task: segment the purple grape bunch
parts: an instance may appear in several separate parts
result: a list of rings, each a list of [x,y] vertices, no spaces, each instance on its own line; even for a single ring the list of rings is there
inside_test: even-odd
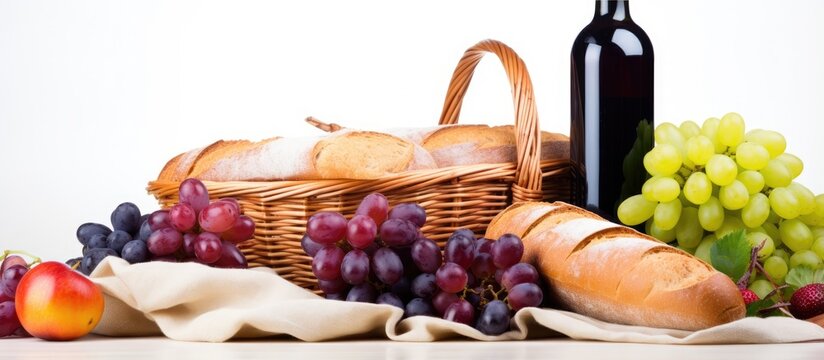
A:
[[[543,292],[539,285],[539,274],[531,264],[521,262],[525,248],[520,238],[511,234],[504,235],[495,241],[476,237],[470,229],[460,229],[451,234],[442,251],[436,242],[423,236],[421,228],[426,222],[426,210],[416,203],[400,203],[390,209],[387,198],[379,193],[371,193],[363,199],[353,216],[348,220],[342,214],[334,212],[318,212],[308,219],[306,233],[301,242],[303,249],[312,258],[312,269],[320,288],[328,299],[393,305],[404,310],[404,316],[432,316],[469,325],[488,335],[498,335],[510,330],[511,317],[522,308],[540,306],[543,300]]]
[[[126,202],[117,206],[111,215],[112,228],[98,223],[86,223],[77,228],[77,239],[83,246],[82,257],[69,260],[69,264],[88,276],[106,256],[120,257],[131,264],[153,261],[181,262],[192,261],[215,267],[230,268],[244,268],[248,266],[245,258],[235,244],[253,238],[256,223],[249,217],[241,214],[239,203],[232,197],[211,201],[206,186],[199,180],[191,178],[183,181],[179,188],[179,202],[170,208],[142,215],[136,204]]]
[[[22,278],[26,274],[33,264],[40,262],[39,258],[35,260],[32,264],[27,263],[23,257],[16,255],[10,255],[11,251],[0,252],[0,280],[0,338],[7,337],[26,337],[30,336],[22,326],[16,312],[16,305],[15,300],[17,288]]]

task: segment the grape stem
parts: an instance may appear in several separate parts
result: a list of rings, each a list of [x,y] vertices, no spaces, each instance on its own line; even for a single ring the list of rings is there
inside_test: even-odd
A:
[[[787,309],[787,307],[791,304],[787,302],[780,302],[768,307],[764,308],[758,311],[763,313],[767,313],[770,311],[777,309],[784,314],[789,317],[794,318],[794,317]]]
[[[738,288],[742,290],[746,289],[753,272],[755,268],[758,263],[757,257],[758,253],[765,245],[766,241],[764,239],[758,246],[751,249],[750,262],[747,270],[739,280],[737,283]]]
[[[759,245],[751,250],[751,260],[748,269],[738,282],[737,284],[740,290],[746,289],[753,272],[757,271],[761,272],[773,287],[772,291],[764,297],[765,299],[777,295],[779,301],[775,304],[769,307],[759,310],[759,312],[766,312],[777,309],[789,317],[793,317],[786,307],[790,305],[783,297],[781,290],[787,287],[786,285],[778,285],[769,275],[758,261],[758,253],[762,250],[766,243],[764,239]]]
[[[485,278],[481,281],[481,285],[478,287],[481,289],[480,292],[474,290],[468,287],[464,289],[460,298],[465,299],[467,293],[472,293],[478,295],[480,298],[480,306],[482,307],[489,303],[484,295],[484,293],[487,291],[492,294],[495,300],[501,300],[500,295],[506,290],[503,288],[496,292],[494,289],[494,286],[490,282],[490,280]]]
[[[32,262],[28,263],[28,267],[30,268],[33,266],[42,262],[41,258],[40,258],[25,251],[19,250],[5,250],[0,258],[0,262],[6,258],[10,255],[16,255],[14,254],[22,255],[26,256],[32,259]]]

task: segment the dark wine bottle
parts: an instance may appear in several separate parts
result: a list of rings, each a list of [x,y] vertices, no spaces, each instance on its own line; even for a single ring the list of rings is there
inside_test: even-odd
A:
[[[612,221],[617,221],[617,208],[622,200],[640,192],[647,175],[643,165],[643,157],[653,146],[653,48],[647,35],[630,17],[629,0],[595,0],[595,17],[580,33],[574,42],[571,53],[571,126],[572,202],[588,209]]]

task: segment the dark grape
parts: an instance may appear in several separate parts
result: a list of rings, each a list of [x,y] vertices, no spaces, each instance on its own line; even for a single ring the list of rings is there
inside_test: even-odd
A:
[[[7,296],[4,292],[5,291],[0,290],[0,303],[7,301],[10,301],[15,300],[11,297]],[[4,286],[5,288],[4,280],[3,282],[1,278],[0,280],[0,288],[1,290]]]
[[[222,241],[222,253],[220,259],[211,265],[214,267],[223,268],[234,268],[245,269],[249,267],[245,257],[237,247],[235,244],[227,241]]]
[[[374,242],[367,247],[363,249],[370,257],[373,256],[374,256],[374,254],[381,246],[377,243]]]
[[[111,214],[111,221],[114,230],[121,230],[131,234],[137,232],[141,224],[140,222],[141,214],[139,209],[135,204],[128,202],[124,202],[116,207]]]
[[[442,254],[436,242],[426,238],[420,238],[413,243],[411,250],[411,255],[415,264],[422,272],[433,273],[442,265]]]
[[[241,215],[232,227],[220,235],[222,239],[236,244],[253,238],[255,229],[255,223],[251,218],[245,215]]]
[[[396,247],[391,249],[400,257],[404,270],[404,276],[407,276],[411,278],[415,277],[421,273],[414,262],[411,253],[411,246],[404,246],[402,247]]]
[[[170,227],[172,226],[168,210],[159,210],[154,212],[149,216],[148,221],[150,228],[153,232],[163,228]]]
[[[418,227],[423,227],[426,221],[426,213],[424,208],[415,203],[401,203],[392,208],[389,213],[389,219],[401,219],[409,221],[416,225]]]
[[[147,248],[153,255],[162,256],[169,255],[174,253],[181,248],[183,241],[182,234],[173,228],[167,227],[154,231],[147,241]]]
[[[314,274],[318,279],[327,280],[335,280],[341,277],[341,266],[344,256],[344,251],[337,247],[325,247],[317,252],[312,262],[312,269]]]
[[[410,300],[415,296],[412,292],[411,287],[412,280],[408,277],[402,277],[401,279],[390,287],[390,291],[395,294],[399,296],[405,303]]]
[[[111,249],[120,254],[122,250],[126,243],[133,240],[131,235],[125,231],[119,230],[114,230],[106,239],[106,247]]]
[[[210,204],[201,211],[198,216],[198,222],[201,228],[206,231],[216,233],[221,233],[230,229],[238,219],[240,215],[237,205],[234,204],[228,201],[217,201]]]
[[[147,249],[146,243],[140,240],[132,240],[125,244],[121,251],[121,255],[122,259],[132,264],[144,262],[148,260],[149,256],[148,247]]]
[[[14,265],[20,265],[28,267],[26,260],[19,256],[15,255],[9,255],[3,260],[1,265],[0,266],[0,275],[4,271],[10,267]]]
[[[65,264],[71,268],[75,269],[79,269],[80,264],[82,260],[82,257],[76,257],[78,258],[73,258],[66,261]]]
[[[459,265],[465,269],[467,269],[472,265],[474,257],[474,242],[470,238],[463,236],[452,236],[447,242],[444,251],[444,262],[451,262]]]
[[[366,215],[355,215],[352,219],[348,221],[346,237],[348,243],[356,248],[362,249],[367,247],[374,242],[377,235],[378,227],[372,218]]]
[[[222,256],[222,245],[220,237],[216,234],[208,232],[203,232],[196,236],[194,244],[194,250],[197,260],[205,264],[210,264],[216,262]]]
[[[23,276],[28,270],[28,266],[16,264],[8,267],[2,273],[2,289],[0,289],[7,297],[14,298],[17,287],[19,283]]]
[[[174,228],[181,232],[185,232],[191,230],[197,223],[197,214],[190,204],[184,203],[178,203],[171,207],[169,211],[170,222]]]
[[[310,238],[308,234],[305,234],[301,240],[301,246],[306,254],[310,256],[310,257],[314,257],[319,250],[323,248],[331,245],[327,244],[323,244],[316,242]]]
[[[410,302],[406,304],[405,308],[404,317],[421,316],[435,316],[435,310],[429,301],[425,299],[419,298],[413,298]]]
[[[228,198],[221,198],[216,202],[226,202],[230,204],[234,207],[235,212],[240,213],[241,213],[241,207],[237,199],[230,197],[226,197]]]
[[[12,335],[12,336],[20,338],[26,337],[30,337],[33,335],[29,334],[21,325]]]
[[[325,298],[330,300],[345,301],[347,296],[347,294],[345,293],[335,293],[331,294],[325,294]]]
[[[370,266],[369,256],[361,250],[357,249],[353,249],[345,255],[342,261],[340,273],[344,281],[352,285],[357,285],[365,282],[368,278]]]
[[[505,270],[501,278],[500,284],[508,291],[511,291],[514,286],[523,283],[537,283],[539,279],[539,275],[536,269],[532,265],[525,263],[518,263]]]
[[[104,238],[109,235],[112,231],[110,228],[104,225],[95,223],[85,223],[77,228],[76,234],[78,241],[83,245],[87,245],[90,238],[94,235],[100,234],[104,236]]]
[[[467,238],[474,241],[475,239],[475,235],[473,231],[469,229],[465,228],[461,228],[454,231],[450,236],[450,241],[452,237],[454,237],[459,236]]]
[[[139,222],[141,225],[147,221],[151,213],[146,213],[140,216]]]
[[[478,285],[478,281],[477,279],[471,272],[467,272],[467,283],[466,287],[468,288],[472,288]]]
[[[107,238],[108,237],[101,234],[94,234],[89,240],[86,246],[90,249],[103,248],[108,248]]]
[[[456,294],[452,293],[443,292],[439,292],[432,298],[432,303],[435,309],[439,315],[443,315],[448,307],[455,302],[459,301],[460,299]]]
[[[306,233],[316,242],[323,244],[329,244],[334,243],[340,240],[346,235],[347,227],[347,221],[340,213],[324,211],[326,212],[319,212],[310,217],[307,223]]]
[[[517,311],[525,307],[536,307],[540,305],[543,299],[543,292],[538,285],[531,283],[522,283],[517,285],[516,285],[508,292],[507,301],[514,311]]]
[[[408,246],[417,240],[419,231],[419,228],[412,222],[402,219],[390,219],[381,224],[380,231],[380,237],[387,246],[395,247]]]
[[[399,296],[395,294],[390,292],[386,292],[377,297],[376,304],[385,304],[395,306],[401,309],[405,309],[404,303]]]
[[[473,293],[467,293],[465,299],[467,301],[474,307],[476,308],[480,307],[481,303],[481,296],[477,294]]]
[[[474,308],[472,304],[466,300],[461,299],[448,306],[445,312],[444,311],[443,319],[449,320],[455,322],[466,324],[472,326],[474,322],[475,313]]]
[[[147,218],[142,224],[139,230],[136,238],[145,242],[151,234],[152,230],[148,220]]]
[[[348,295],[347,293],[346,301],[355,302],[359,302],[374,303],[378,295],[377,292],[373,286],[367,282],[355,286],[350,289]]]
[[[477,278],[484,279],[494,276],[496,268],[492,260],[492,256],[487,253],[478,253],[475,258],[471,267],[471,271]]]
[[[13,334],[20,328],[21,328],[21,324],[16,313],[15,305],[13,301],[6,301],[0,303],[0,337],[4,337],[9,336]]]
[[[195,258],[195,252],[194,245],[197,238],[198,234],[192,233],[184,233],[183,236],[183,243],[182,248],[185,255],[190,258]]]
[[[318,280],[318,284],[320,289],[326,294],[336,294],[341,293],[345,294],[349,290],[350,286],[345,282],[341,279],[337,279],[333,280]]]
[[[197,214],[209,204],[209,197],[207,189],[201,181],[192,177],[181,182],[179,189],[179,202],[184,203],[188,203]]]
[[[359,205],[355,213],[357,215],[366,215],[373,219],[373,220],[378,227],[385,221],[388,215],[389,207],[389,203],[385,196],[379,193],[373,193],[366,196]]]
[[[421,274],[414,278],[411,288],[412,292],[416,297],[423,298],[430,298],[436,294],[438,290],[438,287],[435,280],[435,275],[429,273]]]
[[[105,257],[110,256],[117,256],[117,254],[114,250],[106,248],[98,248],[94,249],[90,249],[83,258],[81,262],[80,271],[86,275],[90,275],[93,271]]]
[[[503,234],[498,240],[493,243],[491,252],[495,265],[500,269],[505,269],[515,264],[520,262],[524,251],[524,247],[521,239],[514,235],[510,234]]]
[[[502,281],[503,274],[505,270],[503,269],[497,269],[494,274],[495,282],[499,284],[503,282]]]
[[[373,272],[380,281],[390,286],[400,280],[404,273],[403,265],[401,259],[395,252],[388,248],[380,248],[375,252],[371,263]]]
[[[485,306],[480,315],[477,322],[476,327],[479,331],[487,335],[499,335],[509,330],[510,324],[510,320],[509,309],[505,303],[499,300],[495,300],[490,302]]]
[[[447,262],[440,267],[435,274],[438,287],[442,290],[449,293],[456,293],[462,290],[466,287],[468,281],[468,277],[465,269],[459,265]]]
[[[482,238],[475,240],[475,253],[477,254],[482,253],[491,254],[491,249],[493,242],[490,240],[485,238]]]

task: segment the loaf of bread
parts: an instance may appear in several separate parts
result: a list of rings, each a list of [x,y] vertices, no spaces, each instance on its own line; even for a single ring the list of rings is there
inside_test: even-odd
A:
[[[389,129],[387,133],[406,139],[421,146],[429,152],[439,167],[493,163],[516,162],[516,146],[514,130],[514,126],[510,125],[492,127],[485,125],[447,125],[438,127],[415,129]],[[560,134],[541,131],[541,160],[569,158],[569,140],[567,136]]]
[[[551,203],[518,203],[500,213],[491,223],[486,234],[486,238],[497,238],[506,232],[521,236],[525,246],[524,261],[534,264],[547,282],[550,297],[557,300],[561,307],[604,321],[622,324],[686,330],[699,330],[737,320],[745,316],[745,305],[737,287],[729,278],[694,256],[627,227],[609,222],[588,211],[561,202]]]
[[[491,127],[483,125],[452,125],[443,127],[398,129],[385,132],[360,131],[336,127],[330,135],[296,138],[271,138],[256,143],[244,140],[218,141],[208,146],[183,153],[170,160],[159,174],[158,181],[180,181],[189,177],[217,181],[306,180],[323,179],[376,179],[388,175],[410,170],[429,169],[451,166],[490,163],[504,163],[516,161],[515,137],[512,126]],[[563,159],[569,156],[568,138],[563,135],[544,132],[542,136],[542,159]]]
[[[435,168],[435,162],[423,148],[405,140],[389,135],[375,132],[346,130],[325,136],[285,138],[272,138],[257,142],[241,141],[219,141],[205,148],[190,151],[173,158],[160,173],[158,180],[179,181],[188,177],[216,181],[294,180],[347,178],[352,179],[372,179],[403,171]]]

